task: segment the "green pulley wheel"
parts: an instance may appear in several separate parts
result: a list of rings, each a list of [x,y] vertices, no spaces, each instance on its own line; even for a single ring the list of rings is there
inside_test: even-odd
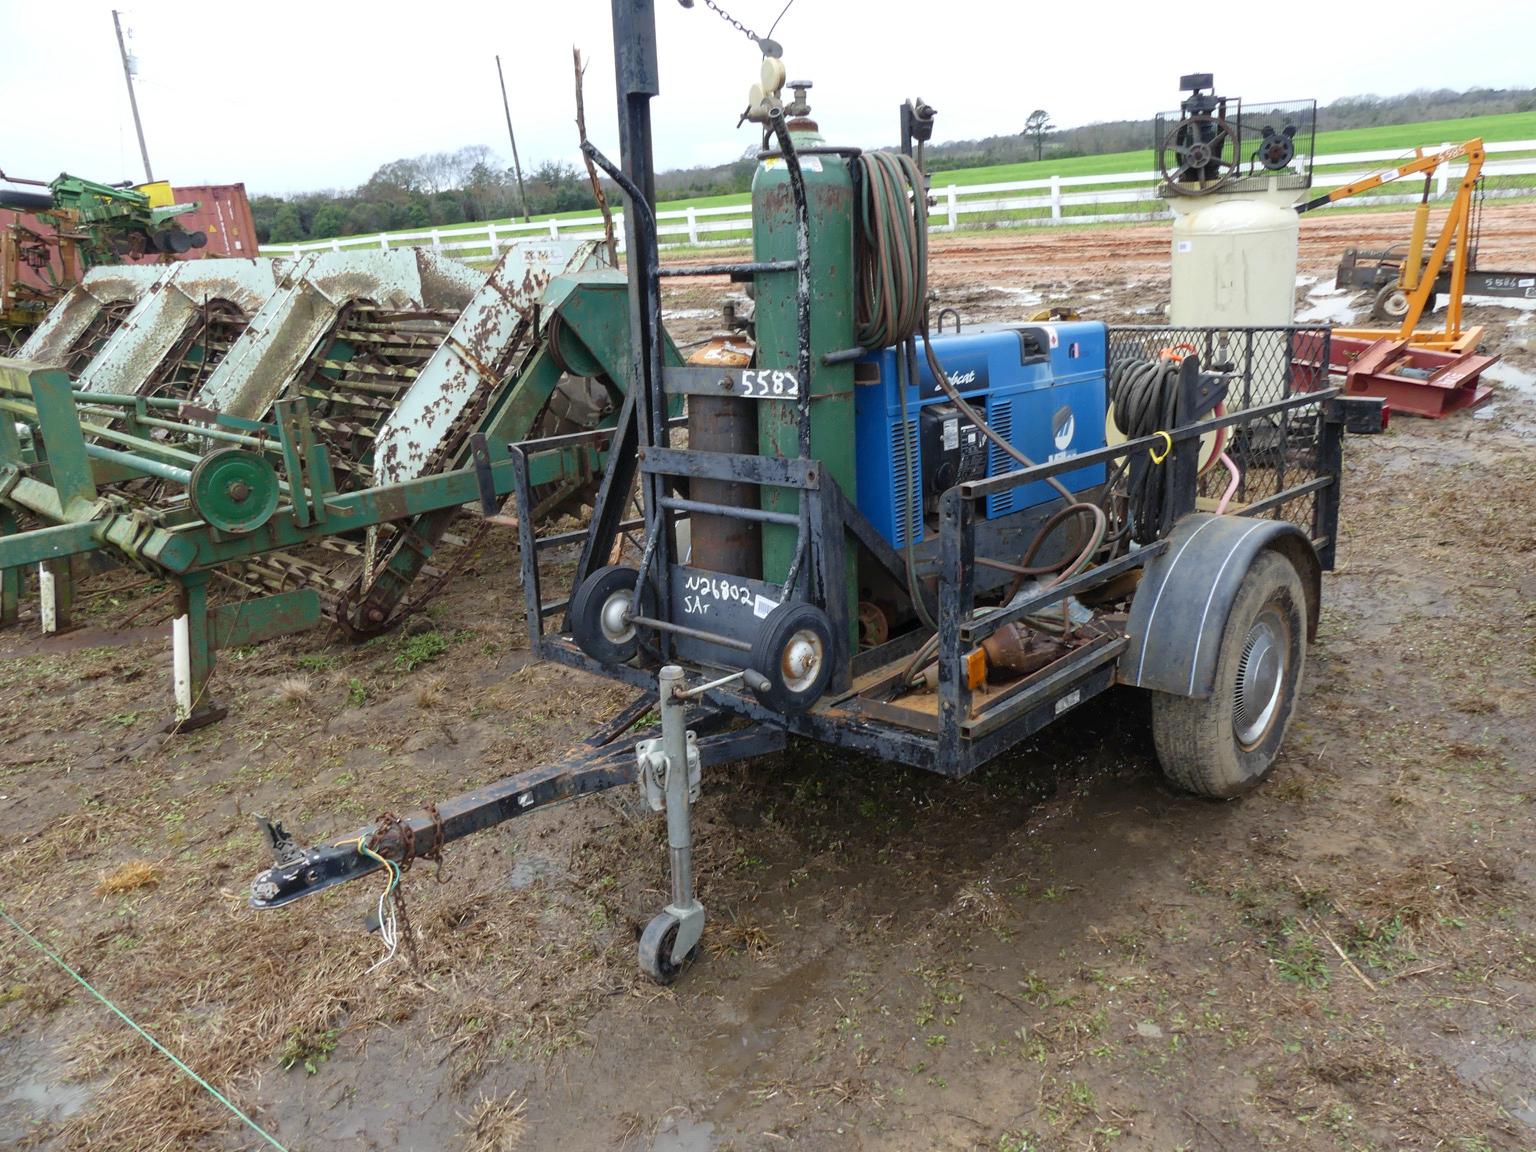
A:
[[[191,473],[189,496],[192,505],[202,519],[211,526],[225,532],[241,534],[253,531],[268,521],[277,507],[280,493],[279,481],[275,468],[263,457],[239,449],[229,448],[215,451],[200,460]]]

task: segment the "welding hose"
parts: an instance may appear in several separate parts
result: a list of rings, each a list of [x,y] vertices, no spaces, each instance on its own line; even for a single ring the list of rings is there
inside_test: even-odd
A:
[[[924,326],[927,282],[927,238],[925,222],[918,217],[918,207],[925,204],[922,174],[912,158],[900,153],[875,151],[857,157],[859,199],[855,248],[857,274],[856,309],[857,338],[861,348],[880,349],[904,343]]]
[[[857,282],[856,321],[860,347],[876,349],[899,345],[899,389],[903,426],[908,426],[907,386],[917,375],[915,340],[921,335],[929,370],[950,402],[998,448],[1027,469],[1037,465],[1001,435],[954,389],[928,338],[928,262],[926,212],[927,196],[922,171],[912,158],[895,152],[865,152],[855,160],[858,195],[856,249]],[[1053,585],[1085,567],[1103,544],[1109,521],[1098,504],[1081,501],[1054,476],[1046,479],[1067,504],[1046,522],[1025,551],[1025,569],[1053,531],[1073,516],[1088,516],[1093,524],[1086,543],[1074,559],[1029,570],[1028,575],[1056,574]],[[910,521],[905,527],[905,560],[913,607],[924,625],[937,631],[937,624],[928,610],[916,572]],[[916,484],[909,436],[901,437],[910,482]],[[915,503],[918,494],[909,492],[909,501]],[[921,649],[912,666],[920,665]]]
[[[1141,439],[1172,428],[1176,420],[1178,361],[1167,358],[1140,360],[1125,357],[1111,365],[1109,395],[1116,425],[1129,440]],[[1162,462],[1154,458],[1153,463],[1138,474],[1133,470],[1128,494],[1129,520],[1137,539],[1145,539],[1161,521],[1163,503]]]
[[[913,159],[900,153],[877,151],[863,153],[852,160],[858,199],[855,215],[855,322],[859,346],[866,349],[897,348],[899,393],[903,428],[909,428],[907,388],[917,375],[913,334],[923,326],[927,276],[926,228],[919,226],[917,201],[908,203],[909,191],[922,188],[922,176]],[[937,624],[928,608],[916,570],[912,520],[921,500],[911,438],[904,435],[901,440],[908,485],[907,523],[903,525],[905,567],[914,610],[925,626],[937,631]]]

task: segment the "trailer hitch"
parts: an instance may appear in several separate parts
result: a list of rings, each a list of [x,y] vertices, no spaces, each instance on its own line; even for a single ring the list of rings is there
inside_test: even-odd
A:
[[[307,847],[301,846],[279,820],[256,817],[273,862],[252,881],[250,903],[255,909],[274,909],[324,890],[375,873],[386,859],[404,870],[415,859],[436,857],[446,844],[560,802],[638,782],[662,735],[661,725],[638,732],[621,744],[618,739],[655,710],[655,697],[642,697],[567,757],[479,788],[403,817],[387,817],[348,836]],[[763,725],[726,729],[736,719],[732,714],[706,707],[689,719],[689,775],[694,765],[709,766],[782,749],[786,738],[783,729]]]

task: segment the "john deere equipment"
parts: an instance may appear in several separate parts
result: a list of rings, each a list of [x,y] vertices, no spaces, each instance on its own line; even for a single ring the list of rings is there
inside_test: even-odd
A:
[[[136,564],[174,583],[178,596],[172,678],[177,726],[218,718],[208,683],[217,649],[312,626],[325,615],[355,634],[372,634],[393,624],[447,575],[431,566],[461,505],[477,500],[493,511],[512,491],[511,440],[608,423],[628,385],[625,282],[602,263],[596,242],[550,240],[516,245],[488,276],[424,251],[323,254],[295,262],[205,261],[179,267],[141,291],[128,317],[104,340],[91,336],[106,307],[90,277],[27,347],[48,360],[0,360],[0,571],[4,573],[3,621],[16,621],[24,572],[39,565],[40,619],[48,630],[67,624],[73,589],[72,559],[92,552]],[[585,489],[606,456],[600,443],[551,444],[525,471],[546,509]],[[239,313],[239,335],[229,342],[213,317]]]
[[[805,82],[787,106],[778,44],[753,36],[765,55],[745,116],[763,131],[753,192],[753,258],[748,262],[669,268],[657,260],[649,100],[659,92],[653,0],[613,0],[622,164],[584,148],[625,193],[628,266],[627,390],[613,428],[509,445],[530,641],[538,655],[638,689],[636,704],[570,757],[308,848],[275,821],[263,825],[275,858],[253,884],[253,904],[267,909],[386,867],[393,883],[415,855],[437,855],[447,842],[572,797],[632,782],[667,821],[673,893],[638,941],[645,973],[666,983],[697,953],[705,916],[693,886],[689,806],[709,765],[782,747],[791,735],[960,777],[1119,682],[1151,692],[1157,753],[1171,780],[1197,793],[1228,798],[1254,787],[1270,770],[1297,702],[1308,642],[1316,632],[1323,571],[1333,564],[1344,426],[1380,427],[1380,402],[1347,400],[1292,354],[1299,329],[1108,328],[1098,323],[1028,323],[929,337],[925,180],[910,151],[874,153],[826,142],[811,117]],[[666,364],[660,279],[703,274],[752,285],[757,347],[746,363]],[[533,515],[540,463],[554,453],[607,451],[591,525],[583,532],[542,533]],[[644,510],[632,542],[623,533],[636,490]],[[659,703],[659,727],[623,736]],[[1105,412],[1113,404],[1118,444],[1107,444]]]

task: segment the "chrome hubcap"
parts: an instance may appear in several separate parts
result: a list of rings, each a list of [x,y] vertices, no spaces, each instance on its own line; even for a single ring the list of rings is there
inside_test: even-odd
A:
[[[822,640],[815,632],[804,629],[794,633],[784,650],[781,665],[785,686],[793,692],[799,693],[810,688],[814,683],[823,658]]]
[[[1233,729],[1238,741],[1247,749],[1257,745],[1267,733],[1279,709],[1284,687],[1287,658],[1287,627],[1279,611],[1271,607],[1266,609],[1253,624],[1245,637],[1234,687]]]
[[[605,638],[612,643],[621,644],[630,639],[635,633],[634,625],[630,622],[632,595],[629,591],[619,591],[612,593],[604,603],[600,616],[600,624]]]

